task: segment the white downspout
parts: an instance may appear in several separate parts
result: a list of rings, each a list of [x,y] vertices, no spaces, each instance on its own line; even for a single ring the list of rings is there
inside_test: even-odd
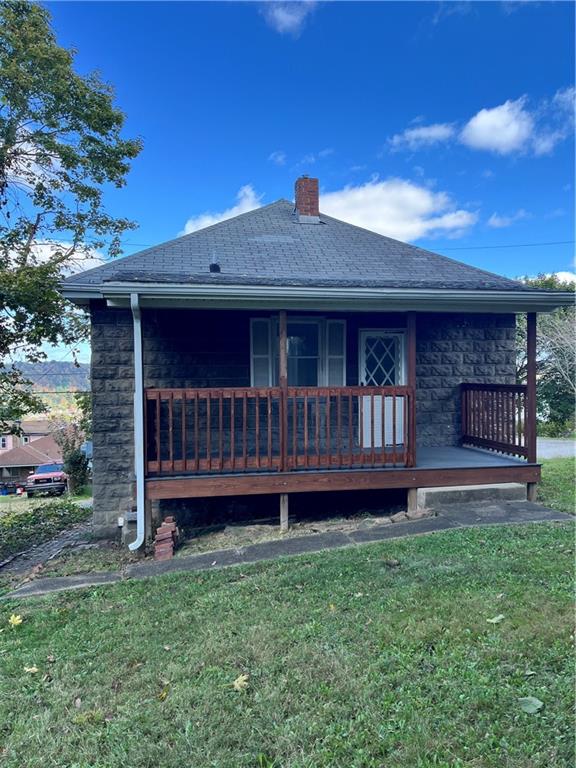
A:
[[[144,412],[142,344],[141,313],[139,303],[139,297],[137,293],[130,293],[130,303],[133,319],[134,353],[134,452],[136,483],[136,502],[137,520],[136,539],[129,545],[129,549],[133,551],[139,549],[144,542],[145,532],[144,497],[145,493],[144,476]]]

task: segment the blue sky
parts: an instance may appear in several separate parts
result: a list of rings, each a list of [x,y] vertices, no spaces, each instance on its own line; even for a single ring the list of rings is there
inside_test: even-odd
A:
[[[126,235],[125,253],[131,253],[236,212],[292,195],[294,179],[302,173],[319,176],[324,211],[493,271],[512,276],[573,269],[574,244],[515,246],[574,240],[573,44],[574,6],[566,2],[422,3],[418,2],[234,3],[85,3],[47,3],[60,44],[78,49],[76,68],[83,73],[96,69],[115,87],[117,104],[127,113],[126,134],[141,136],[145,145],[123,189],[106,195],[110,210],[138,221],[139,229]]]

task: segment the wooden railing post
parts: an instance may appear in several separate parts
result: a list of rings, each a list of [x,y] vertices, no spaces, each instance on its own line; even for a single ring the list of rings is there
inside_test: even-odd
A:
[[[525,426],[525,431],[527,454],[527,460],[532,463],[536,463],[537,457],[536,434],[536,346],[537,324],[537,317],[536,313],[527,313],[527,378]]]
[[[407,313],[407,385],[411,389],[410,400],[408,431],[408,457],[407,466],[412,467],[416,465],[416,313],[412,311]]]
[[[288,449],[287,441],[288,431],[288,366],[287,333],[287,314],[285,310],[281,310],[279,314],[279,381],[280,389],[279,408],[280,450],[280,471],[286,471],[288,467],[288,459],[287,455]]]

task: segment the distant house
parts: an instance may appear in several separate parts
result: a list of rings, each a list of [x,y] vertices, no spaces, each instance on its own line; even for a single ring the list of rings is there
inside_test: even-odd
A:
[[[50,422],[46,420],[30,420],[21,422],[20,427],[21,432],[17,435],[5,433],[0,436],[0,457],[9,450],[19,446],[24,446],[50,434],[51,430]]]
[[[319,212],[318,180],[304,177],[296,181],[295,203],[283,200],[64,280],[63,295],[90,311],[92,327],[94,529],[107,534],[134,503],[137,509],[136,548],[150,536],[164,500],[250,494],[279,494],[282,522],[287,523],[288,497],[292,493],[404,488],[413,507],[418,487],[525,482],[531,497],[541,474],[536,458],[535,407],[535,363],[536,315],[573,302],[573,294],[534,290],[514,281],[334,219]],[[515,380],[515,315],[527,312],[528,384],[521,387]]]
[[[0,483],[20,482],[25,480],[29,473],[33,471],[42,464],[57,462],[62,462],[62,455],[61,450],[51,435],[45,435],[31,441],[17,445],[0,453]]]

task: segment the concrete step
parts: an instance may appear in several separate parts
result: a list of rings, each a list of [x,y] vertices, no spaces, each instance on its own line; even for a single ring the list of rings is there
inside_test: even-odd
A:
[[[418,489],[417,502],[419,508],[438,509],[449,504],[460,504],[474,502],[517,501],[526,501],[526,484],[512,483],[499,484],[425,488]]]

